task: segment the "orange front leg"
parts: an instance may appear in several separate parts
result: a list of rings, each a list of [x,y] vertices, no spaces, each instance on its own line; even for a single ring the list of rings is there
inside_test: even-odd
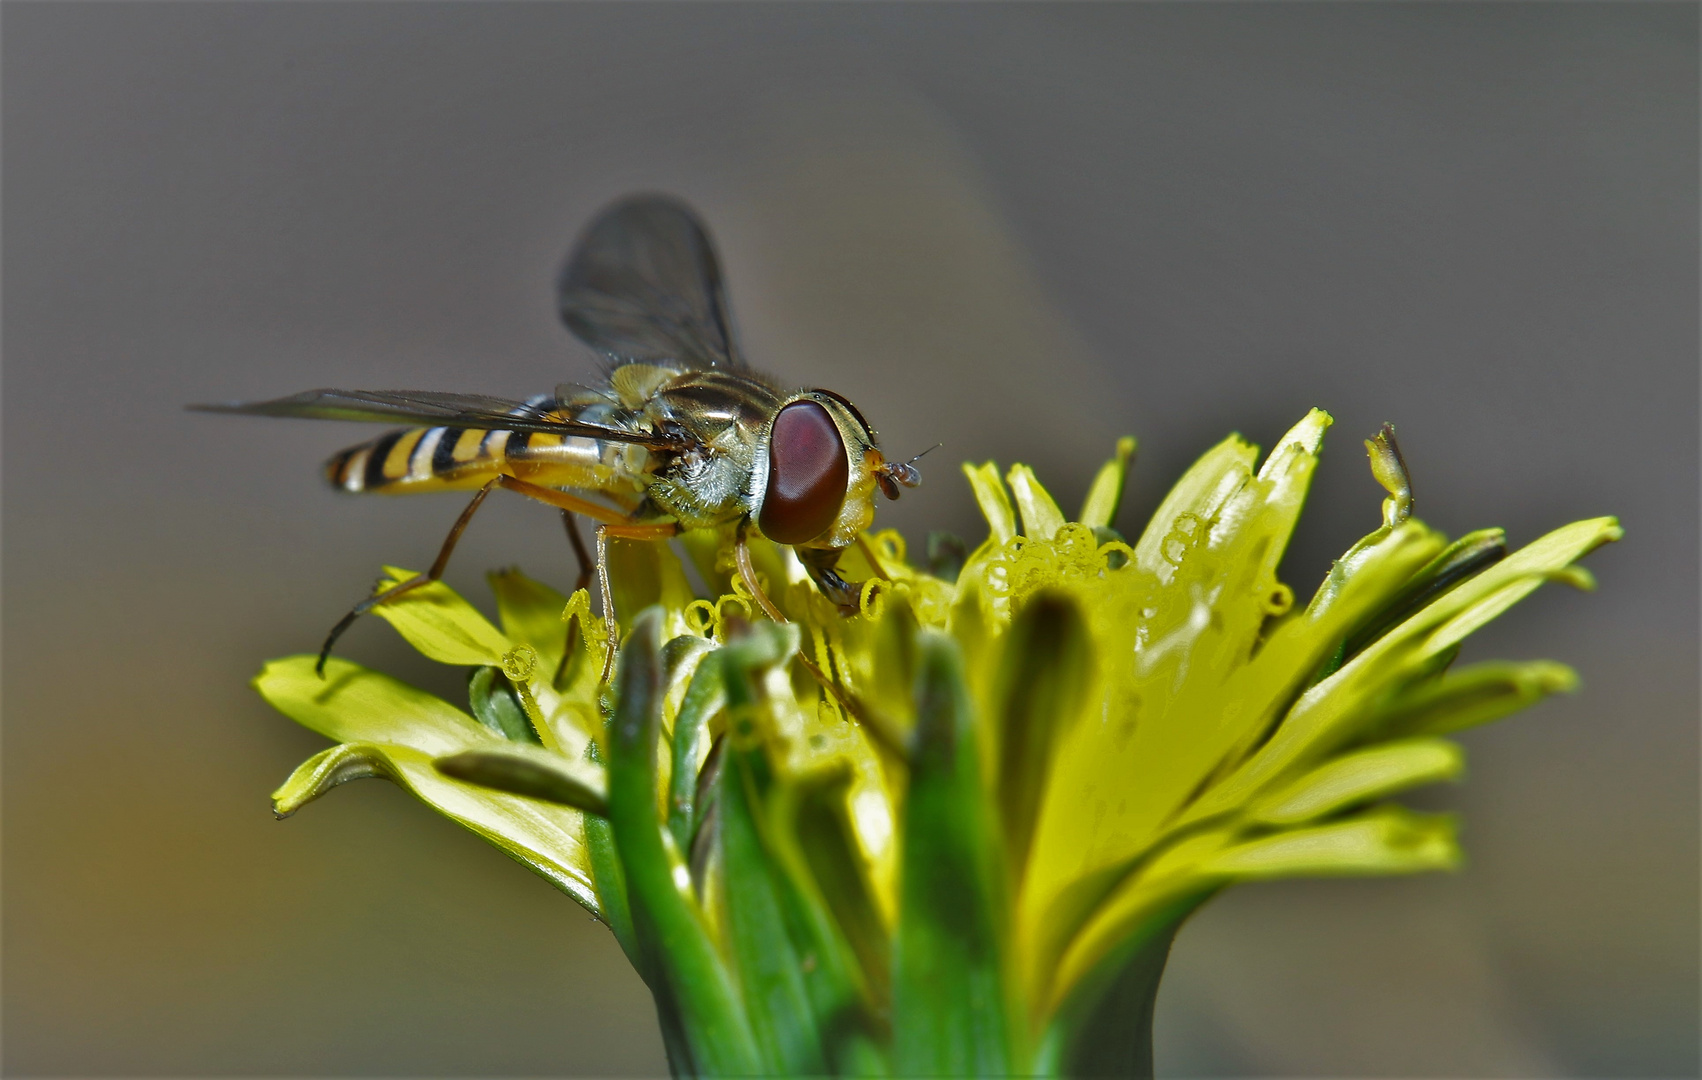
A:
[[[629,520],[622,523],[606,523],[599,526],[596,535],[596,563],[603,614],[607,631],[607,648],[600,682],[607,683],[611,678],[618,645],[619,630],[615,615],[608,569],[607,547],[608,539],[665,540],[679,534],[680,528],[676,522],[638,523]]]
[[[618,646],[619,634],[608,571],[607,543],[610,538],[649,540],[663,540],[677,535],[680,530],[675,522],[636,522],[626,513],[565,492],[533,484],[505,474],[497,478],[496,483],[509,490],[568,512],[580,514],[600,522],[596,536],[596,568],[603,615],[608,632],[608,641],[603,669],[600,678],[603,683],[610,679]]]
[[[429,570],[364,599],[336,624],[322,646],[316,669],[322,677],[326,660],[339,637],[359,616],[388,601],[441,578],[460,537],[489,493],[499,486],[564,511],[564,515],[579,514],[598,521],[596,567],[605,620],[609,628],[609,643],[601,680],[607,681],[612,670],[618,636],[607,566],[607,541],[608,537],[652,540],[672,537],[680,531],[674,522],[651,523],[637,522],[619,510],[565,492],[536,485],[502,473],[485,483],[458,517]],[[584,552],[570,518],[566,528],[580,558],[583,578]]]
[[[619,510],[566,492],[537,485],[506,474],[500,474],[492,482],[516,493],[557,508],[584,516],[604,524],[625,525],[632,523],[630,515]]]

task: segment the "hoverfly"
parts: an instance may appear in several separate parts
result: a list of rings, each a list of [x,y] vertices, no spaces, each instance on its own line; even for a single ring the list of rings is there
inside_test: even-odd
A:
[[[569,384],[524,401],[440,392],[316,390],[270,401],[190,406],[202,411],[414,424],[337,453],[324,467],[328,481],[346,492],[405,493],[476,489],[429,570],[362,600],[332,629],[320,653],[320,671],[338,637],[360,614],[441,576],[460,536],[488,493],[499,486],[560,509],[581,564],[580,588],[588,584],[587,554],[573,515],[597,521],[595,566],[603,611],[611,629],[605,679],[616,639],[606,546],[612,538],[655,540],[735,522],[735,565],[745,585],[770,618],[786,621],[754,577],[746,539],[751,531],[793,549],[821,593],[848,615],[857,612],[860,589],[836,572],[838,557],[873,522],[875,489],[892,499],[921,481],[914,462],[887,461],[872,428],[848,398],[824,389],[789,390],[747,366],[738,349],[717,255],[705,228],[690,208],[667,196],[639,195],[616,202],[591,221],[557,278],[558,311],[568,330],[606,358],[604,385],[590,389]]]

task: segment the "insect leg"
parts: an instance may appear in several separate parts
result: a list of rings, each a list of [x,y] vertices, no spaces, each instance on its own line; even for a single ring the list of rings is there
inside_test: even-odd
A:
[[[611,676],[618,640],[618,625],[615,619],[607,568],[607,539],[622,538],[651,540],[666,539],[678,534],[680,528],[675,522],[639,523],[620,511],[558,490],[542,487],[505,474],[494,479],[492,483],[565,511],[580,514],[600,522],[596,539],[596,564],[604,618],[608,631],[608,646],[601,681],[607,682]]]
[[[606,684],[612,675],[619,639],[618,623],[615,616],[611,585],[608,571],[607,546],[609,539],[665,540],[679,534],[679,526],[673,522],[651,523],[624,522],[600,524],[596,533],[596,564],[603,615],[607,632],[607,645],[604,666],[599,680]]]
[[[325,664],[336,641],[358,618],[380,604],[421,586],[440,579],[463,532],[484,500],[502,478],[498,476],[481,487],[454,523],[430,569],[367,598],[354,606],[330,631],[321,649],[316,666],[316,673],[323,679]]]
[[[828,675],[801,647],[794,657],[837,702],[848,715],[859,721],[879,744],[901,758],[905,752],[903,739],[895,735],[896,726],[873,714],[857,696]],[[751,561],[745,526],[741,524],[735,539],[735,561],[741,578],[752,595],[770,618],[782,624],[789,621],[760,587]],[[838,577],[830,567],[837,559],[838,551],[826,553],[827,569],[818,571],[854,597],[857,589]],[[808,558],[803,560],[819,585],[823,583]],[[847,610],[845,602],[837,601],[845,614],[856,614],[855,609]],[[871,556],[870,563],[879,566]]]
[[[861,585],[844,580],[836,568],[842,549],[795,549],[795,552],[822,595],[835,604],[843,615],[854,616],[861,611]],[[872,553],[866,546],[863,550],[880,578],[888,578]]]
[[[593,565],[592,560],[577,526],[575,518],[571,511],[564,509],[561,512],[565,530],[576,557],[579,572],[574,591],[585,589],[589,586]]]
[[[593,571],[593,562],[578,528],[576,518],[571,511],[562,508],[561,513],[564,528],[575,554],[580,573],[575,584],[574,593],[588,588]],[[567,669],[569,660],[575,653],[580,627],[578,620],[569,620],[565,632],[565,641],[561,659],[552,680],[553,684],[559,685]]]
[[[628,515],[616,509],[554,489],[539,486],[506,474],[495,477],[492,483],[557,508],[579,514],[605,524],[622,525],[632,524]]]
[[[860,532],[857,536],[856,542],[861,552],[878,578],[885,581],[892,581],[890,576],[881,564],[877,555],[865,534]]]
[[[768,616],[777,623],[787,623],[787,618],[766,594],[756,577],[751,558],[746,533],[749,522],[741,522],[736,533],[735,546],[735,562],[741,579],[752,596]]]

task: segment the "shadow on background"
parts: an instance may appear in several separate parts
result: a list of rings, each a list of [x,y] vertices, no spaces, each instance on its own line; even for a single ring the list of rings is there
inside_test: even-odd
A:
[[[185,401],[266,397],[326,384],[531,394],[594,371],[553,320],[549,281],[573,233],[603,201],[635,189],[670,189],[695,202],[718,233],[749,355],[787,379],[846,392],[904,455],[939,441],[923,490],[881,513],[918,545],[932,526],[980,535],[956,460],[1028,460],[1070,506],[1120,433],[1143,441],[1122,524],[1132,532],[1191,458],[1233,428],[1266,445],[1314,403],[1339,421],[1284,576],[1303,593],[1379,513],[1357,441],[1387,418],[1398,423],[1424,519],[1453,533],[1499,523],[1520,543],[1572,518],[1619,512],[1628,539],[1592,558],[1597,596],[1546,590],[1484,635],[1474,655],[1555,656],[1581,669],[1584,693],[1470,737],[1470,782],[1422,798],[1464,813],[1468,868],[1452,878],[1245,887],[1215,903],[1181,933],[1159,1009],[1160,1072],[1181,1075],[1675,1076],[1697,1072],[1697,15],[1694,6],[734,6],[16,5],[4,6],[5,558],[4,1071],[9,1075],[658,1074],[664,1067],[648,997],[604,930],[563,897],[386,784],[351,785],[285,824],[271,822],[264,795],[321,742],[265,708],[244,685],[264,658],[310,649],[385,562],[427,562],[460,499],[339,499],[317,480],[318,462],[369,431],[184,415]],[[475,596],[483,569],[512,563],[566,585],[571,565],[553,519],[514,500],[480,517],[449,576]],[[347,654],[450,694],[459,676],[426,666],[372,619],[345,638]]]

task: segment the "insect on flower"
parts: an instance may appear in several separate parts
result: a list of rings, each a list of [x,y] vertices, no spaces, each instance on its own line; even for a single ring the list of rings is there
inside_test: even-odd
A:
[[[341,633],[361,614],[441,576],[460,536],[488,493],[500,486],[559,509],[580,562],[582,589],[589,582],[590,562],[573,515],[597,521],[595,563],[601,601],[611,626],[608,658],[616,647],[606,545],[611,538],[662,540],[682,532],[734,523],[735,564],[746,587],[771,618],[786,621],[756,580],[746,542],[750,531],[792,548],[822,594],[849,615],[858,611],[859,588],[835,570],[840,554],[873,522],[875,489],[892,499],[921,480],[913,462],[887,461],[871,427],[851,401],[828,389],[789,390],[746,366],[736,343],[718,260],[707,231],[690,209],[673,198],[639,194],[603,210],[579,239],[557,281],[558,312],[571,333],[606,357],[604,385],[593,388],[568,385],[524,401],[453,393],[319,389],[271,401],[190,406],[201,411],[414,424],[338,453],[325,467],[330,483],[349,492],[408,493],[476,489],[429,570],[363,599],[332,629],[320,653],[319,670]]]

